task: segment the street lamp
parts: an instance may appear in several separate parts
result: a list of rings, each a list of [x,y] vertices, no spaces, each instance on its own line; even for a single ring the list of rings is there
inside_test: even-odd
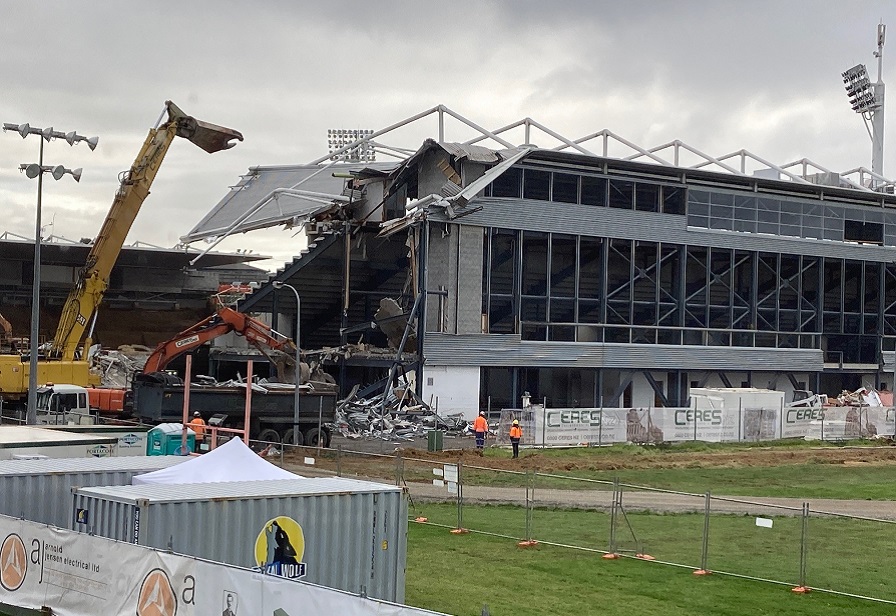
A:
[[[300,411],[301,358],[300,343],[300,326],[301,302],[299,294],[295,287],[287,283],[280,281],[272,281],[272,285],[274,289],[281,289],[285,287],[291,289],[295,296],[296,303],[295,360],[296,364],[295,369],[294,414],[293,423],[293,445],[300,445],[299,439],[300,431],[299,427]],[[322,437],[318,431],[318,441]]]
[[[69,170],[60,165],[54,166],[43,166],[44,142],[56,138],[64,139],[72,146],[81,141],[86,141],[92,152],[98,144],[98,137],[86,138],[73,131],[68,133],[56,131],[51,127],[43,129],[32,127],[27,123],[23,124],[3,123],[3,131],[15,131],[24,139],[30,134],[40,135],[39,163],[33,164],[21,164],[20,169],[30,178],[38,177],[38,186],[36,214],[31,313],[29,383],[27,405],[26,424],[37,424],[36,399],[37,390],[39,318],[39,303],[41,248],[41,212],[42,182],[44,173],[49,173],[57,180],[61,179],[66,173],[71,174],[76,181],[80,181],[82,169]]]

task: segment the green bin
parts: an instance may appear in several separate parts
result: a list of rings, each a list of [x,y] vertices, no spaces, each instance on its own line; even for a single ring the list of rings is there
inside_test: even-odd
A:
[[[430,430],[427,434],[427,448],[428,452],[443,451],[443,439],[444,433],[440,430]]]
[[[195,432],[189,428],[187,430],[187,451],[183,452],[181,448],[182,444],[183,428],[183,424],[179,423],[163,423],[149,430],[146,437],[147,447],[146,455],[150,456],[163,455],[184,455],[193,452],[195,447]]]

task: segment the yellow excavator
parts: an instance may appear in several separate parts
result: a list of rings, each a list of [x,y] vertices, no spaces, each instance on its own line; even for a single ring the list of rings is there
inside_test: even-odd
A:
[[[85,265],[79,272],[78,279],[63,308],[55,336],[47,353],[39,357],[37,381],[39,385],[50,382],[89,386],[99,384],[99,377],[90,373],[87,352],[92,343],[90,336],[85,337],[88,325],[92,320],[108,286],[110,274],[132,225],[147,195],[167,151],[175,137],[186,138],[210,154],[233,147],[236,140],[243,141],[243,136],[237,131],[198,120],[186,114],[170,101],[166,101],[167,120],[152,128],[132,166],[121,178],[121,185],[90,252]],[[19,402],[27,397],[30,358],[23,354],[9,353],[0,355],[0,397],[5,402]]]

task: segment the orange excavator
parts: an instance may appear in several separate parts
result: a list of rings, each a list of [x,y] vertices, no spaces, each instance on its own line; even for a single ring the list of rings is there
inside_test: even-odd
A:
[[[287,382],[295,383],[295,343],[290,339],[276,332],[263,322],[226,306],[222,306],[212,315],[157,346],[143,367],[143,373],[161,372],[175,358],[196,348],[220,336],[233,332],[246,338],[248,342],[257,348],[277,367],[280,378]]]

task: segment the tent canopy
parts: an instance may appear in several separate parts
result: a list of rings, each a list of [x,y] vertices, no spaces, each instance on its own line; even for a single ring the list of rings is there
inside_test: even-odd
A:
[[[231,440],[207,453],[172,467],[134,476],[132,480],[132,485],[147,484],[168,484],[201,483],[258,480],[291,479],[302,478],[270,463],[253,451],[238,437]]]

